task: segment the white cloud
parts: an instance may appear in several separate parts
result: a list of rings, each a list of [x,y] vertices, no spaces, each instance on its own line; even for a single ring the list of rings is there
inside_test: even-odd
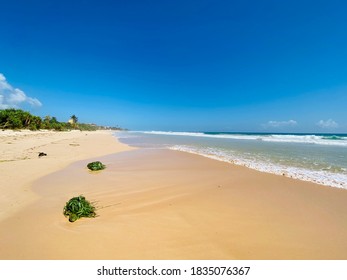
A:
[[[15,89],[10,91],[8,97],[7,96],[7,101],[11,104],[17,104],[25,101],[26,100],[26,96],[24,92],[23,91],[18,89]]]
[[[27,97],[27,100],[26,101],[31,105],[34,107],[41,107],[42,105],[42,104],[39,100],[35,98]]]
[[[26,103],[34,107],[38,107],[42,106],[42,104],[38,99],[26,96],[26,94],[21,90],[17,88],[13,88],[7,81],[5,77],[1,72],[0,74],[0,109],[14,108],[18,108],[21,104],[25,104]]]
[[[322,128],[335,128],[339,127],[338,122],[337,124],[334,120],[330,119],[325,121],[323,120],[321,120],[316,124]]]
[[[293,120],[288,120],[290,121],[267,121],[269,122],[265,124],[262,126],[268,127],[272,127],[276,128],[281,127],[296,126],[297,125],[297,121]]]

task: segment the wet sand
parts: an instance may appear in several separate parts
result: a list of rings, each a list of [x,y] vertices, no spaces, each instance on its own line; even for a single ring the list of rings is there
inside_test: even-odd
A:
[[[76,161],[96,156],[100,156],[121,151],[130,150],[134,148],[120,143],[112,136],[112,131],[101,131],[89,132],[73,131],[65,132],[43,131],[29,131],[25,130],[21,131],[4,130],[0,132],[0,221],[10,216],[17,211],[39,198],[36,193],[31,191],[31,186],[34,181],[46,175],[61,169]],[[38,157],[40,152],[44,152],[48,156]]]
[[[0,259],[229,259],[347,259],[347,191],[260,172],[190,154],[168,150],[138,149],[76,162],[60,170],[36,180],[29,189],[37,198],[0,223]],[[98,217],[82,219],[70,224],[62,213],[64,205],[70,198],[81,194],[97,204]],[[86,164],[95,159],[101,160],[108,166],[105,170],[94,173],[87,170]]]

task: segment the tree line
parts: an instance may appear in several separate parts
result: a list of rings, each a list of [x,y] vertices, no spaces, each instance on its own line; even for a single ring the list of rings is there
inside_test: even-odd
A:
[[[93,130],[109,128],[109,127],[98,126],[93,124],[78,123],[78,118],[73,114],[69,122],[59,122],[56,117],[47,116],[42,119],[41,117],[33,115],[26,111],[19,109],[5,109],[0,111],[0,129],[24,129],[37,130],[44,129],[60,131],[65,131],[73,129],[86,130]]]

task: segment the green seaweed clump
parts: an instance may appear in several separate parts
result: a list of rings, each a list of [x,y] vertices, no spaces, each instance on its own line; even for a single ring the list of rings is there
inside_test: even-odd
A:
[[[99,161],[94,161],[96,162],[92,162],[87,165],[88,168],[93,171],[101,170],[106,168],[106,166]]]
[[[66,204],[63,211],[64,216],[69,217],[69,222],[74,222],[78,219],[85,217],[91,218],[96,216],[95,208],[92,203],[91,203],[84,198],[86,197],[79,195],[81,196],[71,198]]]

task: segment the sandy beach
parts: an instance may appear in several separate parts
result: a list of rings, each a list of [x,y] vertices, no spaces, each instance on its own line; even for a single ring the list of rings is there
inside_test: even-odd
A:
[[[347,191],[260,172],[191,154],[176,151],[155,149],[134,149],[120,143],[108,131],[96,132],[51,132],[0,132],[1,163],[0,222],[0,259],[246,259],[347,259]],[[62,213],[65,203],[72,197],[81,194],[96,203],[98,217],[85,218],[71,224]],[[91,174],[85,165],[92,160],[100,160],[108,166],[105,170]],[[47,153],[47,157],[37,158],[40,151]]]
[[[35,193],[31,191],[31,186],[34,181],[41,177],[61,169],[76,161],[96,156],[108,154],[125,150],[131,150],[131,148],[116,141],[111,135],[110,131],[83,132],[79,131],[62,132],[44,131],[37,132],[28,130],[20,131],[5,130],[0,132],[0,163],[1,167],[0,204],[0,221],[33,201],[38,197]],[[38,156],[41,151],[48,155],[40,158]]]

